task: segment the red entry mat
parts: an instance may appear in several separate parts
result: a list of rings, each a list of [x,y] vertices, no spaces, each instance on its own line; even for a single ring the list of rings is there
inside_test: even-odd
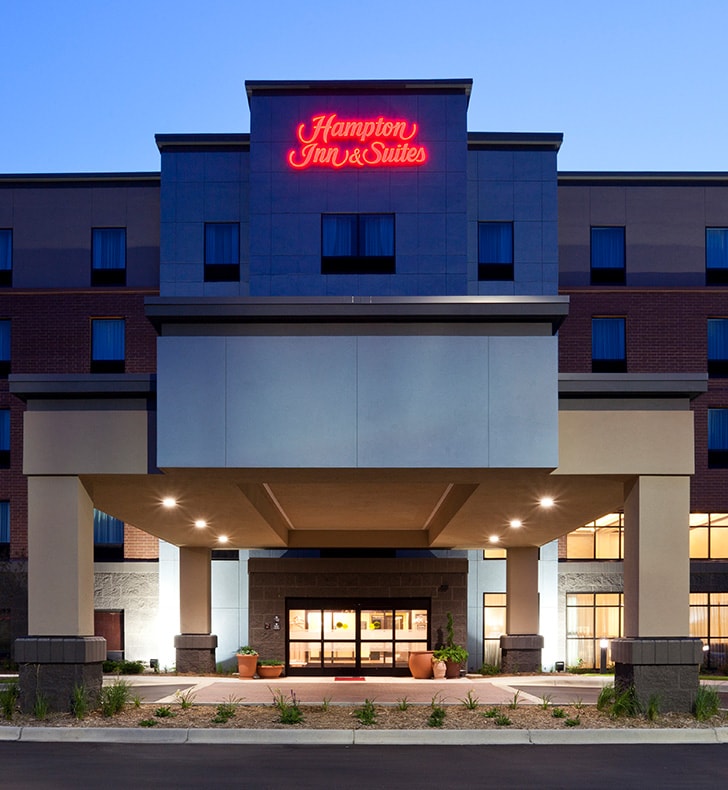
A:
[[[335,677],[335,681],[365,681],[365,677]]]

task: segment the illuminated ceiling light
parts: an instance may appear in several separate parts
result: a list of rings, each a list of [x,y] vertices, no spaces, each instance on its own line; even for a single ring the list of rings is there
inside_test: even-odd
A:
[[[495,535],[491,535],[489,538],[489,542],[493,544],[498,543],[500,540],[499,536]]]
[[[197,528],[204,528],[207,526],[207,522],[203,519],[199,519],[195,520],[194,525]]]
[[[218,542],[221,543],[227,543],[229,539],[228,536],[224,535],[220,535],[218,538]]]
[[[548,496],[544,496],[539,501],[540,505],[545,508],[549,508],[553,507],[555,503],[553,498]]]
[[[176,499],[172,497],[165,497],[162,501],[162,505],[166,508],[172,508],[176,507],[177,503]]]
[[[512,519],[510,522],[510,526],[513,528],[518,528],[522,527],[522,521],[519,519]]]

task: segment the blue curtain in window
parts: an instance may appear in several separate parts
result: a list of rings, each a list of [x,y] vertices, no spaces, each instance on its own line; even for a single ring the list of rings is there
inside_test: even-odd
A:
[[[122,228],[98,228],[93,230],[92,246],[93,250],[93,269],[125,269],[126,243],[126,230]]]
[[[596,227],[591,229],[591,267],[596,268],[624,268],[624,227]]]
[[[94,509],[94,542],[97,544],[122,544],[124,541],[124,522],[109,515],[104,512]]]
[[[723,269],[728,268],[728,228],[706,228],[706,264],[707,268],[716,268]]]
[[[488,264],[509,264],[513,262],[513,232],[511,223],[481,222],[479,226],[479,263]]]
[[[0,230],[0,270],[12,270],[12,231],[6,229],[4,230]]]
[[[728,409],[708,409],[708,450],[728,450]]]
[[[322,256],[331,257],[353,256],[357,254],[357,215],[325,215],[322,219]]]
[[[125,324],[124,319],[97,319],[92,322],[92,359],[96,361],[119,360],[125,360]]]
[[[0,409],[0,451],[10,451],[10,409]]]
[[[9,361],[11,357],[11,321],[8,319],[4,320],[0,320],[0,361]]]
[[[625,320],[621,318],[593,318],[592,323],[592,359],[597,360],[623,360],[625,355]]]
[[[239,231],[237,223],[210,223],[205,226],[205,264],[239,264]]]
[[[708,360],[728,360],[728,319],[708,319]]]
[[[359,253],[364,256],[394,256],[394,215],[360,215],[359,220],[360,237],[359,242]]]
[[[10,543],[10,504],[7,500],[0,502],[0,543]]]

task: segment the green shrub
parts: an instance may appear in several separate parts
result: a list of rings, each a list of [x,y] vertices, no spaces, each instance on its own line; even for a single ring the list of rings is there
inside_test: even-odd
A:
[[[714,687],[708,685],[700,684],[697,691],[693,707],[693,712],[697,721],[705,721],[718,713],[720,701],[718,694]]]
[[[580,726],[580,717],[578,716],[573,718],[566,718],[564,722],[565,726],[570,727]]]
[[[211,721],[214,723],[226,723],[236,715],[237,709],[237,705],[229,702],[224,702],[217,705],[216,710],[216,714]]]
[[[616,694],[615,689],[613,684],[608,684],[603,687],[600,692],[596,704],[597,710],[605,712],[610,710],[614,702]]]
[[[5,719],[10,720],[16,711],[19,695],[19,687],[17,682],[11,682],[4,685],[0,690],[0,708]]]
[[[142,727],[152,727],[156,726],[158,722],[157,721],[157,720],[152,718],[150,719],[139,720],[139,726]]]
[[[398,710],[402,711],[406,711],[410,706],[410,704],[407,697],[405,696],[397,700],[397,706]]]
[[[479,674],[486,676],[496,675],[501,673],[501,669],[498,665],[494,664],[486,664],[488,663],[482,665],[480,669],[478,670]]]
[[[44,720],[47,718],[49,710],[49,705],[47,697],[41,691],[36,691],[36,695],[33,710],[34,717],[39,720]]]
[[[612,717],[619,718],[624,716],[631,717],[639,716],[642,710],[635,688],[631,685],[622,691],[615,691],[615,697],[611,709],[611,713]]]
[[[71,714],[78,720],[84,719],[87,714],[90,707],[90,695],[88,689],[83,685],[75,685],[72,693],[71,710]]]
[[[483,714],[485,718],[491,718],[495,719],[499,714],[499,712],[498,708],[494,707],[493,707],[483,713],[485,714]]]
[[[112,685],[103,687],[99,695],[99,706],[104,717],[111,717],[122,711],[126,704],[130,701],[131,695],[131,685],[128,681],[118,679]]]
[[[160,706],[154,711],[154,716],[158,718],[166,718],[175,717],[176,715],[169,706]]]
[[[566,714],[562,707],[555,707],[552,711],[552,717],[555,718],[565,718]]]
[[[494,719],[495,724],[499,726],[510,726],[513,722],[504,714],[498,714]]]
[[[653,722],[658,719],[660,711],[660,699],[658,694],[652,694],[649,699],[646,710],[646,715],[649,720]]]
[[[177,690],[175,693],[175,697],[177,698],[182,709],[185,710],[191,708],[193,704],[196,694],[190,688],[185,691]]]
[[[466,696],[460,700],[464,707],[469,710],[475,710],[479,705],[479,701],[477,697],[473,693],[472,689],[468,691]]]
[[[446,709],[440,705],[433,708],[427,721],[427,725],[430,727],[441,727],[443,726],[446,713]]]
[[[355,710],[354,715],[362,725],[375,725],[377,718],[377,713],[372,699],[365,699],[362,707]]]

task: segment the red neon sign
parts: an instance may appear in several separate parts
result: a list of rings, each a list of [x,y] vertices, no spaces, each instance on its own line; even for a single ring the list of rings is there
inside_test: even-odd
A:
[[[288,151],[287,160],[292,168],[301,170],[313,167],[329,167],[335,169],[346,167],[404,167],[419,166],[427,162],[427,148],[413,142],[418,130],[418,123],[386,118],[382,116],[372,119],[339,119],[335,113],[312,116],[308,129],[306,123],[299,124],[295,133],[299,146]]]

